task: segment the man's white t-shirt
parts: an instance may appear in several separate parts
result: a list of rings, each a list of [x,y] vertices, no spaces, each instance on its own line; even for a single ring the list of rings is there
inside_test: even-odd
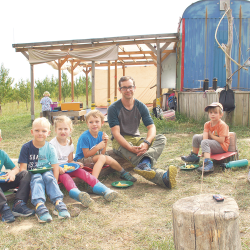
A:
[[[55,136],[50,142],[55,148],[57,153],[59,166],[61,164],[66,164],[68,161],[68,157],[71,152],[74,152],[74,147],[73,142],[70,146],[69,144],[69,140],[67,140],[67,144],[66,146],[62,146],[57,140]]]

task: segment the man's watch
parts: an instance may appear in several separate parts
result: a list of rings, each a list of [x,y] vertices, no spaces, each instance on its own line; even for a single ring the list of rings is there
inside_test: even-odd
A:
[[[150,142],[145,139],[144,138],[144,142],[150,146],[152,144]]]

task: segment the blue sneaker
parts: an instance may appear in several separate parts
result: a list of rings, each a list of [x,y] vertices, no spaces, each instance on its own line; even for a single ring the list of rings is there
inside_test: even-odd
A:
[[[0,211],[2,219],[3,222],[10,223],[15,221],[15,219],[10,209],[10,208],[7,203],[5,204],[4,204],[1,211]]]
[[[213,162],[209,159],[207,157],[204,161],[204,172],[207,172],[205,173],[209,172],[213,172],[214,170]],[[202,172],[202,168],[203,168],[202,166],[197,169],[197,170]]]
[[[129,172],[124,171],[124,172],[120,174],[120,178],[128,181],[136,182],[138,180],[136,178],[132,176]]]
[[[61,201],[58,201],[60,202],[57,202],[55,206],[55,211],[54,209],[53,214],[58,216],[59,219],[63,219],[70,218],[70,216],[69,212],[68,212],[65,204]]]
[[[15,217],[19,216],[23,216],[26,217],[32,215],[36,214],[35,213],[35,211],[31,209],[29,209],[26,205],[26,204],[23,200],[19,200],[14,203],[12,208],[12,212]]]
[[[150,180],[154,178],[156,174],[156,172],[152,169],[145,163],[139,163],[134,169],[134,171],[138,174],[142,176],[148,180]]]
[[[35,211],[36,213],[36,217],[37,217],[39,222],[42,223],[51,222],[52,220],[52,219],[51,215],[50,215],[48,210],[44,204],[43,203],[41,204],[38,206],[37,206]]]
[[[199,163],[200,157],[197,157],[199,156],[191,151],[190,155],[186,156],[182,156],[181,159],[186,162],[195,163]]]
[[[166,186],[167,187],[171,189],[175,187],[176,185],[176,178],[177,174],[178,170],[177,172],[177,167],[176,167],[172,165],[170,165],[167,172],[165,173],[164,174],[162,178],[163,181]]]

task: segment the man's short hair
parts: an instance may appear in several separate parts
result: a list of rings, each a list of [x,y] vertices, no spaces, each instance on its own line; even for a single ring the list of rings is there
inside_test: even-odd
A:
[[[90,113],[89,111],[85,117],[87,123],[91,115],[92,116],[95,118],[99,117],[101,120],[102,123],[104,120],[104,115],[98,110],[91,110]]]
[[[132,80],[133,82],[133,86],[135,86],[135,80],[130,76],[124,76],[122,77],[121,77],[118,83],[119,83],[119,87],[121,87],[121,82],[128,81],[128,80]]]
[[[48,129],[49,131],[50,129],[50,123],[48,119],[44,117],[40,117],[42,118],[37,118],[33,121],[32,126],[32,130],[36,125],[40,124],[39,125],[43,126],[43,127]]]

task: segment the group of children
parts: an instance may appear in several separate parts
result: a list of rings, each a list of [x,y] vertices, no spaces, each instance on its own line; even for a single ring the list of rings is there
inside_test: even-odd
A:
[[[93,110],[86,115],[86,119],[88,130],[83,133],[78,140],[75,157],[73,157],[74,147],[72,143],[71,135],[73,128],[71,119],[65,116],[59,116],[54,123],[56,137],[49,142],[45,141],[50,134],[50,122],[45,118],[38,118],[34,120],[31,132],[33,139],[22,146],[18,162],[20,165],[20,170],[15,165],[4,151],[0,150],[0,170],[4,164],[6,169],[10,170],[5,176],[7,181],[0,184],[0,212],[2,217],[2,221],[9,222],[13,222],[16,216],[25,216],[36,215],[39,222],[49,222],[53,219],[45,205],[46,198],[45,195],[45,190],[51,201],[55,206],[53,213],[60,218],[69,218],[70,216],[66,206],[63,202],[63,195],[59,187],[58,180],[63,184],[68,192],[70,197],[80,202],[86,207],[90,206],[93,202],[88,193],[93,193],[101,195],[108,201],[112,201],[117,197],[118,193],[108,188],[97,179],[104,164],[108,164],[112,168],[120,173],[120,178],[135,182],[137,179],[123,169],[116,160],[105,154],[108,140],[108,135],[100,130],[104,122],[104,116],[99,110]],[[203,134],[193,136],[193,149],[190,155],[181,157],[186,162],[198,163],[200,159],[198,153],[201,146],[204,157],[204,172],[210,172],[214,170],[213,162],[210,159],[210,154],[227,152],[230,143],[229,136],[229,128],[227,124],[221,120],[223,113],[223,108],[220,103],[214,102],[205,108],[205,112],[207,112],[211,121],[205,122]],[[15,187],[19,187],[11,210],[7,203],[3,192]],[[71,177],[78,177],[88,184],[87,192],[80,191]],[[79,164],[79,168],[71,173],[66,173],[64,169],[58,165],[72,163]],[[43,173],[30,174],[28,171],[34,169],[47,167],[51,166],[54,171],[50,170]],[[29,209],[26,205],[29,194],[31,188],[31,203],[35,206],[35,210]],[[93,164],[93,172],[91,174],[84,170],[83,165]],[[0,142],[2,140],[0,132]],[[202,170],[201,166],[198,170]]]
[[[58,181],[62,183],[68,192],[70,197],[82,203],[83,206],[88,207],[93,203],[89,193],[94,193],[103,196],[106,201],[113,201],[119,194],[107,187],[97,179],[104,164],[108,164],[112,168],[120,172],[120,178],[134,182],[137,180],[132,175],[124,170],[116,160],[105,154],[107,145],[108,138],[107,134],[100,131],[101,127],[104,123],[104,116],[100,111],[94,110],[87,114],[86,119],[88,130],[83,133],[78,140],[75,158],[73,159],[74,146],[72,143],[71,135],[73,128],[71,119],[65,116],[59,116],[54,122],[56,137],[49,142],[45,141],[50,134],[50,122],[44,117],[35,119],[32,125],[31,133],[34,139],[22,145],[18,161],[20,169],[15,165],[4,151],[0,150],[0,170],[4,165],[6,169],[11,169],[2,177],[6,177],[6,181],[0,183],[0,213],[2,217],[2,221],[8,222],[13,222],[16,216],[29,216],[35,214],[39,222],[49,222],[53,219],[45,205],[46,198],[45,191],[55,207],[53,213],[60,218],[69,218],[70,216],[66,206],[63,202],[63,194],[59,188]],[[7,203],[3,192],[18,187],[13,206],[11,210]],[[78,177],[88,184],[88,193],[78,189],[72,177]],[[59,166],[68,163],[75,163],[79,165],[79,168],[67,174],[65,169]],[[82,168],[86,162],[93,164],[93,173],[91,174]],[[31,189],[31,202],[34,206],[35,210],[29,209],[26,205],[29,195]],[[48,168],[48,171],[41,173],[30,173],[29,170],[40,169]]]

